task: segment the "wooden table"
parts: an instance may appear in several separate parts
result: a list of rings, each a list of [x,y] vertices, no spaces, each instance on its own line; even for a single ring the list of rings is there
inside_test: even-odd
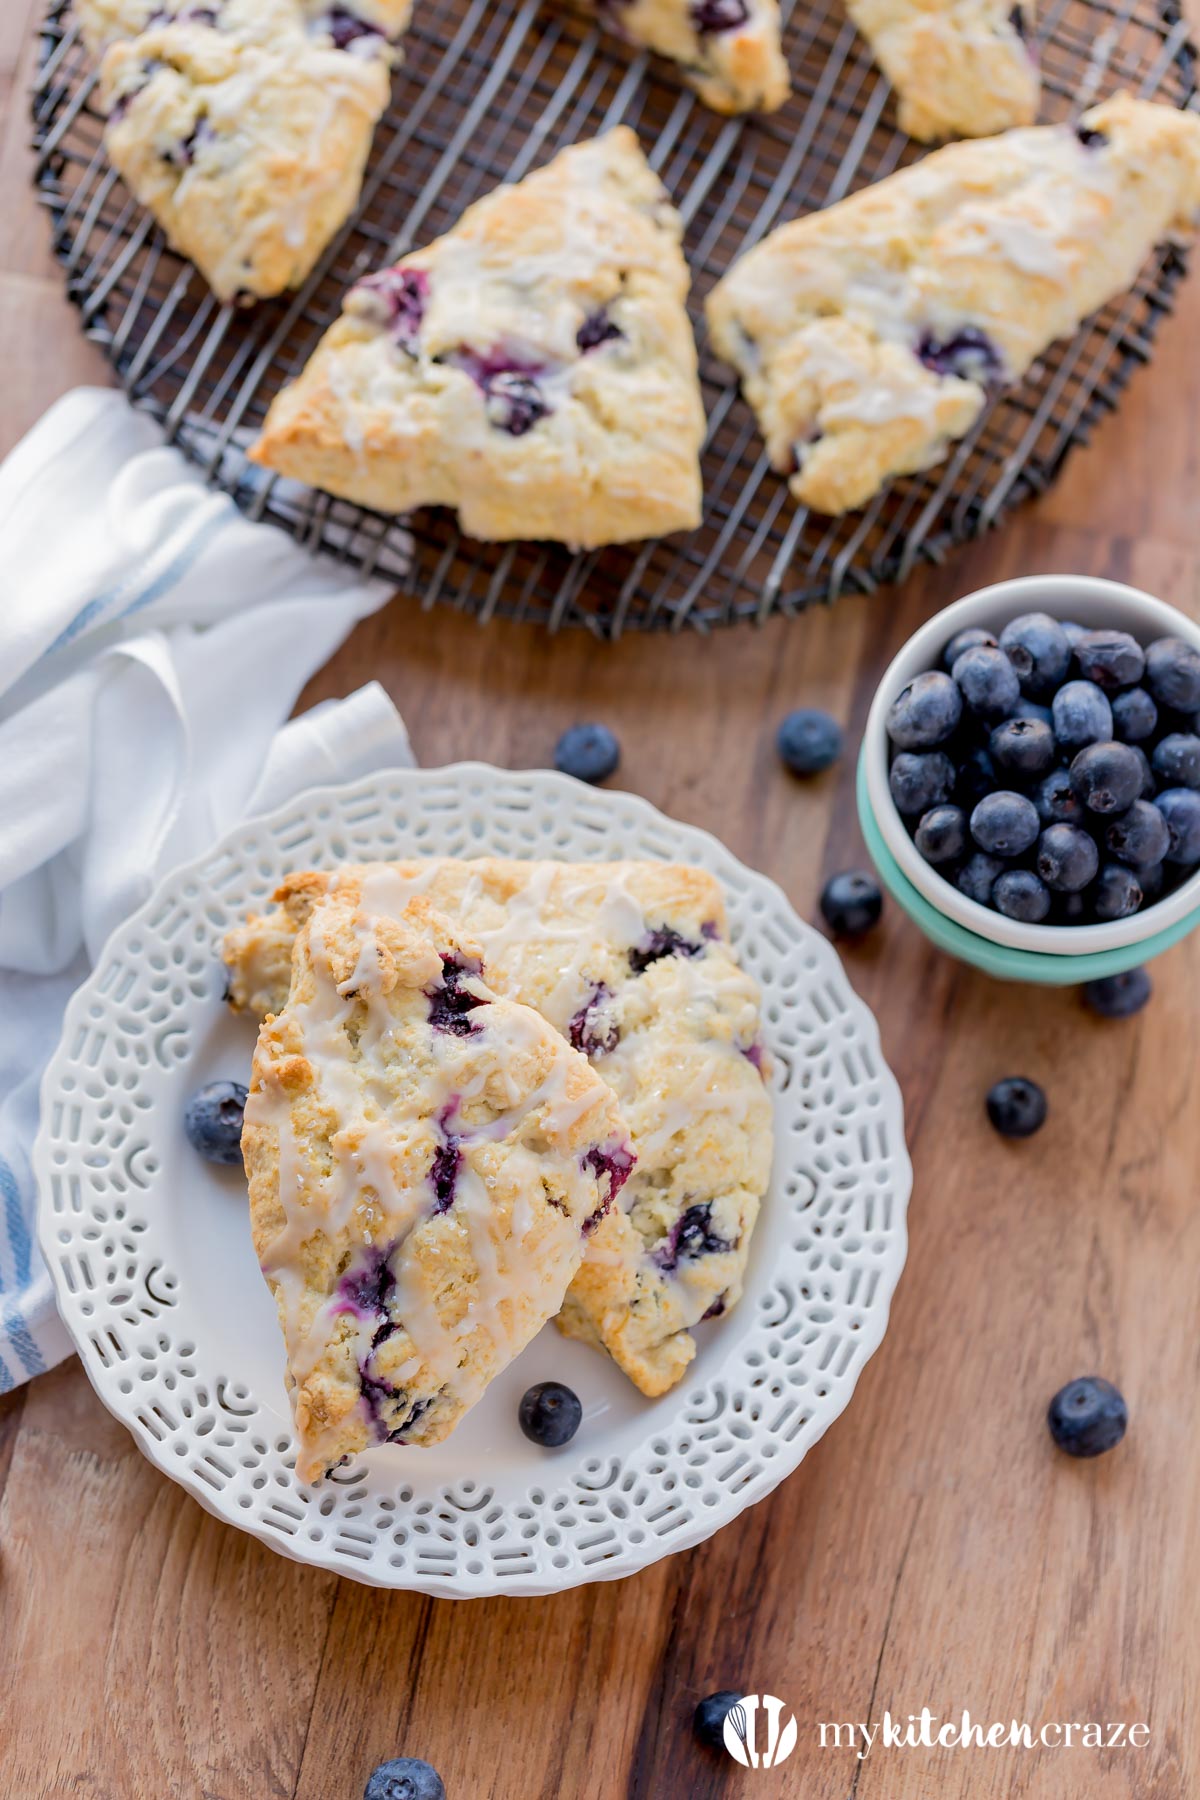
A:
[[[357,1800],[374,1763],[401,1751],[430,1758],[454,1800],[689,1800],[741,1792],[819,1800],[1183,1800],[1200,1792],[1200,1446],[1195,1440],[1200,1264],[1200,1118],[1193,1076],[1200,1040],[1200,936],[1156,963],[1154,1004],[1135,1021],[1109,1025],[1086,1016],[1076,993],[1003,988],[937,955],[893,908],[869,942],[845,955],[852,981],[875,1010],[905,1098],[915,1175],[910,1256],[887,1336],[844,1417],[781,1489],[708,1544],[624,1581],[536,1601],[437,1602],[303,1570],[213,1519],[144,1460],[71,1362],[0,1401],[0,1788],[9,1800],[84,1794],[95,1800]],[[894,591],[715,640],[630,638],[613,649],[395,603],[362,626],[312,685],[302,704],[381,678],[402,708],[422,763],[474,756],[512,767],[546,765],[559,730],[580,716],[607,720],[623,742],[622,782],[671,814],[715,832],[811,915],[824,876],[865,859],[854,816],[851,756],[826,778],[801,786],[780,770],[771,741],[778,716],[804,701],[832,708],[855,739],[883,664],[919,622],[962,591],[1014,573],[1073,569],[1131,580],[1200,615],[1200,281],[1193,281],[1148,370],[1053,493],[991,538]],[[1,452],[66,388],[107,375],[64,299],[25,173],[32,0],[10,0],[0,12],[0,222]],[[925,1706],[944,1718],[1149,1721],[1144,1750],[890,1750],[821,1749],[818,1722],[905,1717]],[[698,1697],[729,1685],[780,1695],[797,1713],[800,1747],[781,1771],[751,1775],[693,1745],[688,1722]],[[1125,1389],[1133,1420],[1123,1448],[1094,1465],[1054,1453],[1042,1420],[1049,1395],[1068,1377],[1103,1372]],[[1045,1083],[1052,1111],[1039,1139],[1014,1146],[989,1130],[982,1097],[994,1078],[1017,1071]]]

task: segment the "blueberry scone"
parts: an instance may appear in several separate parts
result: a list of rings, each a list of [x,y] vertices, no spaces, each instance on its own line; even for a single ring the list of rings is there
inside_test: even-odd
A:
[[[985,136],[1032,123],[1036,115],[1040,83],[1030,35],[1033,19],[1031,4],[1013,6],[1010,0],[848,0],[848,10],[896,92],[900,129],[920,141]]]
[[[1088,112],[1079,124],[1022,129],[991,139],[951,145],[824,211],[783,226],[745,254],[708,296],[708,319],[716,350],[737,368],[777,469],[788,474],[794,497],[817,512],[835,514],[866,504],[892,476],[930,468],[976,422],[990,392],[1021,377],[1054,340],[1073,333],[1085,317],[1130,286],[1154,243],[1189,226],[1200,204],[1200,116],[1118,95]]]
[[[275,399],[251,457],[265,466],[388,514],[434,503],[455,507],[464,531],[480,539],[542,538],[586,548],[694,527],[700,520],[699,451],[705,427],[692,330],[684,307],[690,279],[681,251],[681,222],[629,129],[621,126],[604,137],[565,149],[543,169],[472,204],[449,234],[356,285],[300,377]]]
[[[780,15],[777,0],[594,0],[592,10],[600,23],[634,46],[647,48],[679,65],[686,81],[705,104],[722,113],[771,112],[781,106],[790,92],[790,78],[780,45]]]
[[[85,37],[102,55],[100,86],[107,154],[132,191],[157,216],[174,248],[195,263],[221,301],[274,295],[301,282],[356,203],[375,126],[387,105],[396,43],[407,24],[410,0],[355,0],[355,7],[302,4],[300,0],[165,0],[79,0]]]
[[[530,1008],[496,994],[485,979],[479,947],[418,898],[393,917],[376,916],[339,893],[313,908],[297,936],[287,999],[259,1031],[243,1137],[254,1242],[284,1329],[301,1480],[315,1479],[346,1456],[380,1442],[431,1444],[444,1438],[493,1378],[558,1310],[590,1234],[598,1229],[633,1161],[614,1095],[577,1053]]]
[[[740,1294],[751,1235],[770,1172],[772,1125],[756,985],[733,956],[719,884],[701,870],[653,863],[579,864],[443,859],[295,874],[277,891],[275,909],[230,932],[225,944],[232,1005],[259,1014],[276,1009],[287,990],[293,940],[328,893],[383,916],[402,916],[413,896],[423,896],[481,946],[493,989],[533,1008],[591,1063],[613,1091],[630,1131],[637,1162],[620,1198],[595,1232],[558,1318],[563,1331],[603,1347],[645,1394],[660,1395],[678,1380],[696,1352],[691,1327],[732,1308]]]

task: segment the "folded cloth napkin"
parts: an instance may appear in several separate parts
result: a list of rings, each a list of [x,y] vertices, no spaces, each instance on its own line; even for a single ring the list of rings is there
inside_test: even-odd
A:
[[[170,868],[198,854],[239,819],[274,807],[305,787],[413,761],[403,722],[378,683],[286,722],[300,690],[360,618],[379,608],[390,591],[312,557],[274,527],[249,523],[114,392],[78,389],[54,406],[0,467],[0,1393],[51,1366],[70,1350],[33,1236],[34,1191],[30,1165],[41,1073],[57,1039],[66,1002],[111,932]]]

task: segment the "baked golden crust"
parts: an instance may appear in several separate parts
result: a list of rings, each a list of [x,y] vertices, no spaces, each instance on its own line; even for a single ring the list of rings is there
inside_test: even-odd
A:
[[[706,105],[724,114],[777,110],[790,93],[790,75],[780,45],[780,18],[777,0],[597,0],[592,10],[598,21],[628,43],[648,48],[678,64],[685,80]]]
[[[447,235],[351,289],[342,312],[297,380],[276,397],[251,457],[262,465],[382,512],[403,512],[425,504],[456,507],[463,530],[482,539],[542,538],[587,548],[696,526],[700,518],[699,451],[705,427],[692,331],[684,306],[689,284],[678,217],[627,127],[569,148],[539,171],[474,203]]]
[[[848,10],[896,92],[900,129],[921,141],[987,136],[1034,122],[1039,98],[1039,76],[1028,36],[1033,22],[1032,4],[1013,7],[1010,0],[848,0]]]
[[[930,467],[976,422],[991,385],[1018,379],[1055,339],[1073,332],[1082,319],[1130,286],[1153,244],[1191,224],[1200,201],[1200,117],[1118,95],[1087,113],[1079,126],[1036,127],[949,147],[822,212],[783,226],[749,251],[711,292],[706,308],[715,349],[738,369],[775,465],[802,504],[833,515],[863,505],[892,477]]]

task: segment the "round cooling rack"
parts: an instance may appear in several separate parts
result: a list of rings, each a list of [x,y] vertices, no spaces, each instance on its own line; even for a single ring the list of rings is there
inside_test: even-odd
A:
[[[386,772],[348,787],[308,793],[273,815],[239,827],[203,860],[172,875],[143,909],[116,932],[67,1010],[62,1041],[44,1076],[38,1145],[39,1233],[62,1315],[96,1390],[153,1461],[218,1516],[296,1559],[370,1583],[443,1595],[536,1594],[628,1574],[707,1537],[777,1486],[841,1412],[882,1334],[906,1250],[905,1216],[911,1181],[899,1091],[883,1060],[874,1018],[852,991],[832,946],[797,918],[779,888],[743,867],[708,834],[672,822],[633,796],[595,791],[553,773],[510,774],[470,764],[427,772]],[[226,928],[265,901],[286,870],[362,859],[484,854],[523,858],[682,860],[706,868],[722,883],[738,955],[763,988],[763,1036],[773,1056],[774,1163],[737,1308],[697,1330],[699,1353],[675,1391],[647,1402],[605,1356],[546,1327],[440,1446],[370,1450],[311,1488],[297,1480],[278,1322],[252,1250],[244,1175],[200,1161],[181,1129],[187,1095],[218,1076],[246,1079],[255,1028],[227,1012],[217,951]],[[529,1444],[516,1424],[520,1393],[549,1374],[570,1384],[583,1401],[584,1423],[570,1445],[551,1453]]]
[[[705,108],[658,64],[626,53],[552,0],[419,0],[388,114],[378,127],[360,206],[297,294],[245,310],[220,306],[106,164],[91,68],[66,0],[51,0],[33,101],[37,187],[49,210],[69,292],[130,394],[246,513],[284,525],[303,541],[394,580],[429,606],[441,602],[473,614],[588,626],[598,635],[686,623],[703,628],[873,588],[991,527],[1014,504],[1045,490],[1150,349],[1185,263],[1170,246],[1154,253],[1131,292],[1108,306],[986,410],[971,434],[934,470],[896,483],[865,510],[834,521],[800,509],[768,464],[756,424],[731,372],[703,347],[702,298],[743,249],[789,218],[829,204],[913,158],[918,150],[894,125],[889,90],[836,0],[796,0],[783,8],[794,95],[772,117],[725,120]],[[273,397],[302,368],[353,280],[446,230],[472,200],[622,119],[632,126],[683,215],[709,431],[703,457],[705,520],[694,534],[580,555],[547,544],[484,545],[462,537],[448,512],[426,511],[400,522],[267,475],[244,458]],[[1194,53],[1175,0],[1046,0],[1038,24],[1045,120],[1066,117],[1117,88],[1183,107],[1194,102]]]

